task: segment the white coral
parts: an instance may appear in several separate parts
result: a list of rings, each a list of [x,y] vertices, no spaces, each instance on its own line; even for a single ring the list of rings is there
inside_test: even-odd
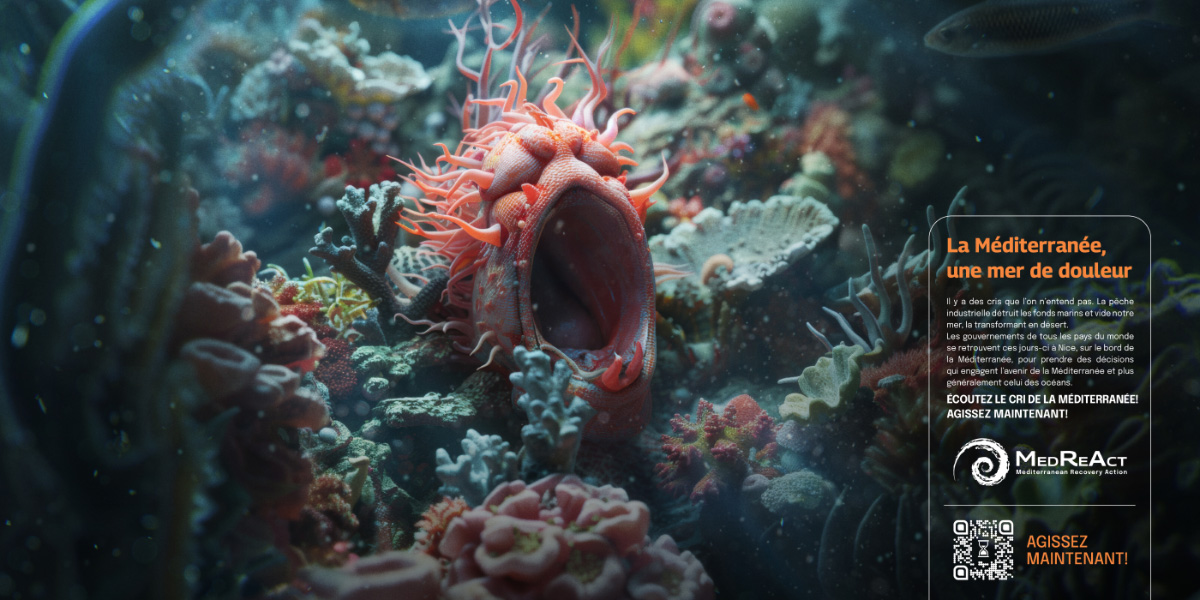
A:
[[[656,264],[684,264],[698,274],[708,258],[718,254],[728,255],[734,263],[732,271],[713,280],[718,291],[743,290],[751,291],[761,288],[766,280],[809,254],[820,243],[830,236],[840,222],[826,205],[815,199],[790,196],[775,196],[765,201],[733,202],[726,215],[713,208],[704,209],[692,222],[680,224],[668,234],[653,237],[649,243]]]
[[[360,28],[357,22],[350,23],[348,32],[343,35],[332,29],[326,29],[312,18],[302,22],[296,37],[289,41],[289,49],[306,68],[317,76],[341,101],[362,104],[374,102],[393,103],[425,90],[432,84],[432,79],[417,60],[386,51],[378,55],[369,55],[370,43],[360,36]],[[363,68],[355,67],[342,48],[350,49]]]

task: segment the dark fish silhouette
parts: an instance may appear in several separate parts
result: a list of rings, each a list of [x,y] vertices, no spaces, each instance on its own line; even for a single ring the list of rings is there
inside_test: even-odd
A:
[[[971,57],[996,57],[1053,51],[1108,31],[1141,21],[1158,20],[1156,0],[989,0],[954,14],[931,29],[924,38],[927,47],[952,55]]]

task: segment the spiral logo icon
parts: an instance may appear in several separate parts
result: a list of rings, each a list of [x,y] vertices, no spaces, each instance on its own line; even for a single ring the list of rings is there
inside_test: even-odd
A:
[[[957,482],[957,466],[958,460],[967,450],[978,449],[982,451],[987,455],[977,459],[971,466],[971,474],[980,485],[993,486],[1003,481],[1009,470],[1009,458],[1006,450],[996,441],[986,438],[977,438],[966,443],[962,446],[955,459],[953,469],[954,478]]]

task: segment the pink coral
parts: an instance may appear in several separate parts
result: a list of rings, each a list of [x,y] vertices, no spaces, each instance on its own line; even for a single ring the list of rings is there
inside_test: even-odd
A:
[[[419,552],[392,551],[356,560],[339,569],[308,568],[300,573],[301,581],[319,598],[337,598],[343,600],[387,600],[401,598],[412,600],[434,600],[439,597],[440,567],[437,560]]]
[[[215,235],[212,242],[200,245],[193,253],[190,263],[189,275],[193,281],[210,283],[219,286],[224,286],[236,282],[250,283],[261,266],[261,261],[253,251],[244,251],[240,242],[229,231],[221,231]]]
[[[703,400],[699,402],[695,421],[677,414],[670,422],[674,435],[662,435],[662,450],[667,453],[667,462],[658,464],[655,469],[663,487],[677,494],[688,493],[693,502],[713,497],[728,489],[740,489],[743,480],[752,473],[771,477],[778,476],[774,463],[777,447],[775,441],[776,426],[773,419],[748,395],[740,395],[727,404],[722,414],[716,413],[712,404]]]
[[[309,370],[325,351],[314,331],[295,316],[283,316],[269,290],[251,285],[260,262],[253,252],[245,252],[233,236],[223,231],[209,244],[200,245],[193,254],[191,272],[194,282],[184,295],[172,334],[180,357],[190,364],[208,399],[193,412],[202,424],[225,418],[220,446],[221,464],[231,478],[249,493],[255,513],[270,513],[288,520],[299,519],[313,478],[311,465],[295,445],[291,432],[298,428],[320,429],[329,419],[324,402],[309,390],[300,387],[301,372]]]
[[[576,476],[553,475],[528,485],[520,481],[501,484],[485,499],[482,505],[453,519],[437,549],[439,556],[449,563],[443,586],[448,597],[649,598],[712,598],[713,588],[711,580],[690,552],[680,553],[667,535],[652,544],[647,536],[650,512],[643,502],[629,500],[624,490],[610,486],[596,487],[584,483]]]

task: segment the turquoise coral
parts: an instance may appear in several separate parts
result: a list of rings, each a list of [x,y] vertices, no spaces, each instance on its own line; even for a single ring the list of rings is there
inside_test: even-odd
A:
[[[521,452],[523,474],[542,475],[550,473],[570,473],[574,471],[575,460],[582,437],[583,426],[596,414],[596,410],[579,397],[567,394],[572,372],[562,360],[554,364],[551,370],[551,358],[541,350],[529,351],[520,346],[514,350],[514,358],[521,371],[510,374],[511,383],[526,391],[517,400],[518,407],[525,411],[530,423],[522,427],[521,434],[524,446]]]
[[[439,448],[436,453],[436,475],[444,483],[439,492],[448,497],[463,497],[470,505],[478,505],[492,488],[504,482],[518,479],[518,461],[516,454],[509,450],[509,444],[498,435],[484,435],[470,428],[461,443],[464,453],[453,460],[446,450]]]

